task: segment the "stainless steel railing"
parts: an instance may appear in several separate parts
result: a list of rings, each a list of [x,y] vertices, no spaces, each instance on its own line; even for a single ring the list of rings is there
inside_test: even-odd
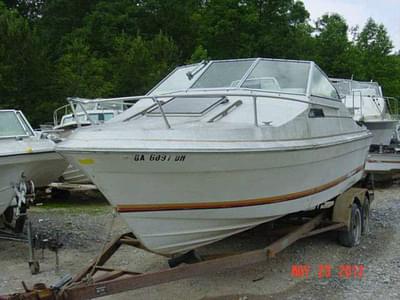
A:
[[[259,126],[258,117],[258,98],[272,98],[308,104],[314,104],[308,97],[304,97],[304,100],[291,97],[286,93],[283,97],[281,93],[277,95],[273,93],[261,93],[257,90],[241,88],[225,88],[223,89],[215,89],[204,91],[192,91],[188,94],[186,90],[167,94],[157,95],[148,95],[124,97],[101,99],[68,98],[67,99],[71,106],[78,104],[82,106],[87,103],[99,103],[118,100],[125,101],[134,101],[146,99],[153,100],[154,104],[133,115],[129,116],[122,121],[129,121],[141,115],[144,115],[156,107],[160,109],[161,114],[167,129],[171,129],[171,125],[165,112],[162,107],[164,103],[161,99],[182,98],[194,98],[225,97],[251,97],[253,100],[254,125],[258,127]],[[331,104],[333,105],[328,104],[318,103],[318,105],[337,109],[337,105]]]

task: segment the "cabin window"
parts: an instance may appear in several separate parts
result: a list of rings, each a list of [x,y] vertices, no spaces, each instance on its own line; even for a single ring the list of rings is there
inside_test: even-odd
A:
[[[315,96],[325,97],[330,98],[339,99],[338,93],[329,80],[318,68],[314,68],[313,70],[311,86],[311,94]]]
[[[201,115],[205,113],[213,108],[217,105],[227,100],[225,97],[199,97],[195,98],[174,98],[162,105],[163,110],[165,114],[182,115]],[[161,114],[160,109],[157,107],[148,114]]]
[[[311,108],[309,112],[309,118],[321,118],[325,117],[325,115],[323,109],[319,108]]]
[[[21,123],[14,111],[2,111],[4,112],[0,112],[0,137],[21,136],[25,136],[28,134],[27,133]]]
[[[106,121],[111,120],[114,116],[114,114],[112,113],[104,113],[104,121]]]

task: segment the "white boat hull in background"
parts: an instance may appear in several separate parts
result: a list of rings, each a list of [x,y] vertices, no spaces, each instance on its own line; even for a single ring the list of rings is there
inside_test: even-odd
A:
[[[373,138],[371,144],[376,145],[389,145],[395,133],[396,126],[399,122],[396,120],[365,120],[364,122],[366,127],[372,132],[373,136]]]
[[[0,156],[0,215],[4,213],[4,212],[10,204],[14,195],[14,191],[12,185],[20,182],[22,174],[28,180],[32,180],[36,187],[45,187],[58,178],[67,165],[67,163],[60,155],[53,151],[52,152],[36,153],[28,153],[4,156]]]
[[[77,168],[70,164],[61,176],[60,181],[64,183],[75,184],[90,184],[91,182],[89,178],[78,168]]]
[[[151,251],[167,255],[184,252],[222,239],[260,224],[290,213],[311,209],[335,197],[345,191],[362,178],[364,166],[370,143],[370,135],[365,135],[357,140],[329,145],[317,148],[275,151],[235,152],[164,152],[104,152],[98,151],[89,153],[68,151],[61,152],[71,163],[80,166],[112,204],[116,207],[140,241]],[[280,145],[285,148],[281,140]]]
[[[400,171],[400,153],[369,153],[367,161],[366,166],[365,168],[366,172],[377,173],[399,173]]]

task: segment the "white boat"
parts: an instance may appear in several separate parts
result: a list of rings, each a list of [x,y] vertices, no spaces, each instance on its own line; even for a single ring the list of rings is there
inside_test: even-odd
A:
[[[68,139],[57,146],[57,151],[84,171],[120,213],[137,237],[149,251],[166,255],[181,253],[222,239],[234,234],[291,213],[312,209],[342,193],[361,179],[372,135],[364,126],[355,122],[327,77],[314,62],[265,59],[249,59],[217,61],[177,68],[147,95],[127,98],[140,100],[134,106],[106,124],[88,127],[72,133]],[[81,99],[75,99],[80,103],[86,103]]]
[[[56,109],[53,114],[53,129],[65,132],[61,136],[68,136],[72,130],[80,126],[88,126],[94,124],[101,124],[113,118],[133,105],[130,103],[125,103],[122,101],[112,101],[100,103],[94,101],[91,103],[86,103],[83,105],[75,105],[67,104]]]
[[[398,119],[390,114],[388,97],[383,97],[382,89],[377,82],[363,82],[346,79],[331,79],[332,83],[337,89],[345,104],[349,109],[353,115],[355,120],[358,121],[363,122],[366,126],[374,135],[372,142],[373,145],[389,145],[393,136],[398,120]]]
[[[68,104],[56,109],[53,114],[53,128],[61,138],[66,138],[70,135],[72,131],[81,126],[89,126],[93,124],[100,124],[110,120],[128,108],[132,106],[132,103],[126,103],[122,101],[110,101],[100,103],[96,102],[80,105]],[[90,179],[86,176],[76,167],[70,164],[60,178],[60,181],[73,184],[86,184],[91,183]]]
[[[45,187],[58,178],[66,167],[67,163],[59,154],[54,151],[55,143],[48,139],[41,136],[34,131],[21,111],[13,110],[0,110],[0,214],[1,216],[10,205],[17,205],[16,203],[12,204],[15,193],[14,187],[20,183],[21,179],[32,180],[36,187]]]

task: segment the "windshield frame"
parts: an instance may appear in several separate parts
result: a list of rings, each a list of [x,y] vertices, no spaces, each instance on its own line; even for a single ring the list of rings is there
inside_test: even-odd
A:
[[[24,130],[25,134],[5,136],[0,136],[0,139],[20,138],[36,136],[35,135],[35,133],[33,129],[22,112],[23,111],[9,109],[5,109],[0,111],[0,113],[5,112],[13,113],[18,121],[22,129]]]

